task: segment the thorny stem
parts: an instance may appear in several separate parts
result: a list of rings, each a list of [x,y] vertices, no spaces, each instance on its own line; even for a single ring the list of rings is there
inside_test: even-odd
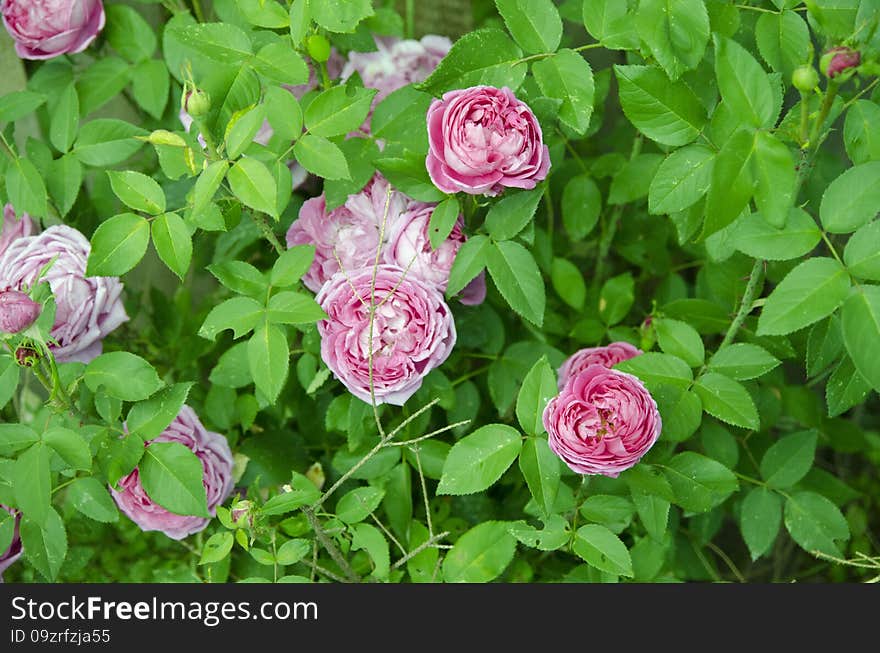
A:
[[[264,213],[256,211],[252,211],[251,214],[253,220],[260,230],[262,234],[280,256],[285,250],[285,249],[278,239],[267,219]]]
[[[391,565],[392,570],[399,568],[411,559],[428,548],[433,546],[449,535],[449,531],[445,531],[430,538],[408,553]]]
[[[731,343],[745,320],[753,308],[754,301],[757,290],[763,275],[764,261],[760,259],[756,259],[750,274],[748,283],[742,298],[739,309],[733,321],[728,329],[719,348],[720,350]]]
[[[302,507],[303,512],[306,516],[308,521],[318,540],[343,572],[348,582],[360,582],[361,579],[338,549],[324,531],[319,522],[312,509],[307,507]]]

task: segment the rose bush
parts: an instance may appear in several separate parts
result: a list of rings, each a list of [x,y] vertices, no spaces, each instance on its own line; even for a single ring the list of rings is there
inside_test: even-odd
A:
[[[868,581],[877,577],[880,350],[880,147],[880,21],[875,0],[759,0],[735,3],[712,0],[494,0],[419,2],[316,0],[117,1],[1,0],[5,70],[0,88],[0,508],[0,568],[6,581],[357,582]],[[431,22],[430,7],[450,19]]]

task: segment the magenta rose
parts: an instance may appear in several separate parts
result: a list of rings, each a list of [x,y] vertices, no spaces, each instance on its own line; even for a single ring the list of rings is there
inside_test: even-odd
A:
[[[581,349],[567,359],[559,369],[558,386],[560,390],[564,387],[570,378],[578,374],[589,366],[595,364],[610,368],[622,361],[630,359],[643,353],[641,350],[626,342],[618,341],[605,346]]]
[[[407,209],[407,198],[400,193],[392,190],[384,177],[376,175],[362,191],[349,196],[344,204],[327,213],[324,195],[306,201],[301,208],[297,220],[292,223],[286,235],[287,247],[304,244],[313,244],[317,250],[312,265],[303,278],[303,283],[314,292],[319,291],[328,280],[342,268],[346,273],[374,263],[380,246],[380,235],[386,232]]]
[[[49,344],[59,362],[79,361],[88,363],[102,352],[102,338],[129,319],[120,298],[124,285],[115,277],[86,277],[86,267],[91,244],[79,231],[68,226],[59,225],[51,227],[38,235],[16,239],[0,257],[0,287],[22,290],[34,284],[43,268],[51,264],[41,281],[47,281],[54,295],[56,306],[55,321],[50,335],[56,342]]]
[[[233,486],[232,470],[233,466],[233,457],[226,438],[218,433],[207,431],[192,408],[185,405],[167,428],[158,436],[149,442],[177,442],[192,450],[203,465],[203,483],[206,491],[208,511],[212,516],[216,515],[216,509],[231,493]],[[172,539],[179,540],[202,530],[209,524],[210,520],[202,517],[174,514],[152,501],[143,488],[139,476],[140,471],[136,468],[117,483],[120,489],[110,488],[112,496],[121,510],[144,531],[160,531]]]
[[[101,0],[0,0],[0,9],[5,27],[15,42],[15,48],[19,57],[27,59],[49,59],[60,55],[82,52],[93,40],[105,25],[105,14]]]
[[[496,195],[506,187],[530,189],[545,178],[550,167],[549,150],[543,142],[540,125],[529,107],[515,97],[511,89],[486,86],[477,86],[466,89],[446,92],[441,99],[432,101],[427,114],[429,149],[426,164],[431,179],[440,190],[447,193],[465,192],[471,194]]]
[[[21,332],[33,324],[39,316],[42,309],[41,305],[31,300],[29,296],[17,290],[0,291],[0,331],[12,334]]]
[[[34,230],[34,225],[32,220],[27,213],[23,213],[20,218],[17,217],[14,208],[11,204],[7,203],[4,207],[3,214],[2,231],[0,231],[0,255],[1,257],[11,243],[18,238],[29,236]]]
[[[20,515],[17,511],[13,510],[0,503],[0,510],[4,510],[8,513],[14,516],[13,538],[10,544],[5,551],[0,552],[0,582],[3,582],[2,573],[10,566],[19,559],[22,553],[22,545],[19,532]]]
[[[820,65],[824,70],[825,74],[830,78],[834,78],[851,69],[859,66],[861,62],[861,56],[859,51],[847,47],[839,46],[832,49],[825,53],[820,61]]]
[[[317,323],[321,341],[321,355],[328,367],[353,395],[366,402],[371,402],[371,375],[376,403],[403,405],[419,388],[425,375],[445,361],[456,342],[456,332],[451,312],[440,293],[398,267],[382,264],[376,269],[374,302],[377,306],[370,343],[370,307],[374,268],[364,268],[345,274],[336,274],[321,290],[316,299],[329,318]],[[370,347],[372,343],[372,376],[370,372]]]
[[[599,365],[590,365],[571,379],[558,396],[549,402],[543,413],[543,424],[547,431],[549,447],[574,471],[583,474],[599,474],[612,477],[635,465],[657,440],[661,431],[661,419],[656,403],[639,379],[634,376]]]

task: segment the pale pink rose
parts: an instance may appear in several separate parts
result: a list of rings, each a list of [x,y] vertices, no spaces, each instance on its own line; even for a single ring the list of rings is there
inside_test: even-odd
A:
[[[206,490],[208,511],[212,516],[216,515],[216,509],[231,493],[233,486],[232,470],[233,458],[226,438],[218,433],[207,431],[192,408],[185,405],[164,432],[144,445],[156,442],[177,442],[192,450],[203,465],[203,484]],[[111,487],[110,491],[120,510],[145,531],[161,531],[170,538],[178,540],[203,530],[210,522],[208,518],[174,514],[154,502],[146,493],[139,478],[139,470],[136,468],[118,482],[119,490]]]
[[[49,228],[40,234],[16,239],[0,257],[0,286],[20,290],[33,285],[43,269],[51,264],[41,281],[47,281],[54,295],[56,306],[55,322],[50,335],[56,342],[49,345],[59,362],[79,361],[88,363],[102,352],[102,338],[129,319],[120,298],[124,286],[117,277],[86,277],[86,268],[91,246],[88,240],[76,229],[62,224]]]
[[[376,268],[374,285],[374,268],[362,268],[347,274],[337,273],[321,290],[316,299],[329,318],[317,323],[321,341],[321,355],[328,367],[353,395],[366,402],[371,402],[371,379],[377,404],[403,405],[421,386],[424,376],[446,360],[456,342],[456,333],[451,311],[438,292],[416,278],[407,276],[402,268],[383,264]],[[370,342],[370,303],[377,305]],[[372,375],[370,364],[372,350]]]
[[[29,296],[17,290],[1,290],[0,295],[0,331],[8,333],[18,333],[26,329],[34,323],[39,316],[42,309],[41,305],[31,300]]]
[[[407,198],[391,188],[387,180],[377,174],[360,192],[350,195],[343,205],[327,213],[324,195],[306,201],[301,208],[297,220],[292,223],[286,235],[287,246],[310,244],[315,245],[316,253],[312,265],[303,278],[304,285],[314,292],[319,291],[328,280],[341,269],[348,272],[374,263],[380,246],[380,234],[384,234],[386,239],[390,225],[394,224],[407,209]]]
[[[4,551],[0,553],[0,582],[3,582],[2,574],[6,569],[19,559],[22,553],[22,545],[19,532],[20,513],[0,503],[0,509],[14,516],[15,521],[14,523],[13,538],[8,548]]]
[[[644,352],[624,341],[617,341],[604,346],[581,349],[567,359],[559,369],[558,387],[561,390],[571,377],[575,376],[585,369],[590,365],[596,364],[611,368],[618,363],[636,357]]]
[[[572,378],[559,394],[549,402],[543,413],[543,424],[547,431],[549,447],[574,471],[581,474],[598,474],[613,477],[635,465],[657,440],[663,427],[656,403],[639,379],[632,375],[598,365],[590,365]]]
[[[105,14],[101,0],[0,0],[0,9],[5,27],[15,42],[15,48],[19,57],[27,59],[49,59],[60,55],[82,52],[93,40],[105,25]]]
[[[3,213],[2,231],[0,229],[0,255],[1,257],[12,241],[18,238],[31,235],[34,230],[34,225],[32,220],[27,213],[22,213],[20,218],[17,217],[13,205],[8,203],[4,206]]]
[[[429,149],[426,161],[427,170],[434,184],[445,193],[465,192],[471,194],[497,195],[506,187],[531,189],[546,176],[550,167],[549,149],[543,143],[541,129],[537,119],[529,107],[518,99],[508,87],[475,86],[468,89],[449,91],[439,100],[433,100],[427,114]]]

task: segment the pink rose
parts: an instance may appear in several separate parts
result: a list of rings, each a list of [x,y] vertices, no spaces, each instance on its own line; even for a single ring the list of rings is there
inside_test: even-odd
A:
[[[21,332],[33,324],[39,316],[42,309],[41,305],[31,300],[29,296],[17,290],[0,291],[0,331],[12,334]]]
[[[21,237],[30,236],[34,229],[33,221],[27,213],[23,213],[20,218],[17,217],[13,205],[8,203],[4,206],[3,215],[2,230],[0,230],[0,257],[14,240]]]
[[[226,438],[220,434],[207,431],[192,408],[185,405],[164,432],[149,442],[177,442],[192,450],[202,463],[204,473],[203,482],[206,491],[208,511],[212,516],[216,515],[216,509],[231,493],[233,486],[232,472],[233,462],[232,454]],[[204,529],[210,522],[208,518],[174,514],[154,502],[146,493],[139,478],[139,471],[137,468],[118,482],[120,490],[110,487],[111,493],[121,511],[145,531],[160,531],[172,539],[179,540]]]
[[[105,14],[101,0],[0,0],[0,9],[5,27],[15,42],[15,48],[19,57],[27,59],[49,59],[60,55],[82,52],[93,40],[105,25]]]
[[[517,99],[510,89],[487,86],[477,86],[466,89],[446,92],[441,100],[434,100],[430,106],[427,115],[429,150],[426,161],[427,170],[434,184],[445,193],[465,192],[471,194],[497,195],[505,187],[533,189],[537,182],[545,178],[550,167],[549,150],[543,143],[540,125],[529,107]]]
[[[129,319],[120,298],[124,286],[117,277],[86,277],[86,267],[91,244],[79,231],[68,226],[60,225],[51,227],[38,235],[19,238],[12,243],[0,258],[0,287],[22,290],[34,284],[43,268],[52,264],[41,280],[48,281],[56,302],[55,322],[50,335],[56,342],[50,346],[59,362],[79,361],[88,363],[102,352],[102,338]]]
[[[375,175],[362,191],[349,196],[343,205],[327,213],[324,195],[306,201],[300,210],[298,219],[291,224],[286,236],[287,247],[303,244],[313,244],[316,248],[316,254],[311,267],[303,278],[304,285],[316,293],[339,269],[349,272],[374,263],[380,244],[380,234],[397,221],[407,208],[407,198],[400,193],[392,190],[388,182],[379,175]]]
[[[452,313],[440,294],[418,279],[407,275],[401,268],[384,264],[377,267],[373,287],[373,268],[364,268],[345,274],[336,274],[321,290],[316,299],[329,317],[317,324],[321,340],[321,355],[328,367],[352,394],[366,402],[371,402],[370,386],[372,381],[376,403],[403,405],[419,388],[425,375],[445,361],[457,340]],[[377,305],[373,322],[372,343],[370,337],[370,300]],[[372,344],[372,376],[370,370],[370,348]]]
[[[616,478],[619,473],[635,465],[657,440],[661,431],[661,419],[656,403],[639,379],[631,375],[599,365],[590,365],[571,379],[558,396],[549,402],[543,413],[543,423],[548,433],[548,445],[573,471],[583,474],[600,474]]]
[[[643,352],[627,342],[619,341],[605,346],[581,349],[566,360],[559,369],[558,386],[560,390],[564,387],[570,378],[578,374],[589,366],[595,364],[610,368],[622,361],[630,359],[643,353]]]
[[[19,559],[22,553],[22,545],[19,532],[20,513],[0,503],[0,510],[4,510],[8,513],[14,516],[15,521],[12,540],[8,548],[0,554],[0,582],[3,582],[2,573],[10,566]]]
[[[861,56],[859,51],[843,46],[833,48],[824,54],[820,62],[820,66],[829,78],[834,78],[848,70],[859,66],[861,62]]]

